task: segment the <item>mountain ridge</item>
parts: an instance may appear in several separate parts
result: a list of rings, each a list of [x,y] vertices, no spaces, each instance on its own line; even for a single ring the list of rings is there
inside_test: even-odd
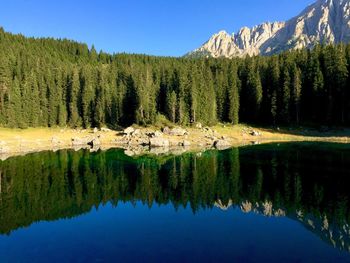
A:
[[[187,57],[224,57],[228,58],[261,55],[273,55],[285,51],[306,48],[311,48],[320,43],[330,44],[343,42],[346,43],[350,42],[350,0],[320,0],[308,6],[298,15],[284,22],[266,22],[255,26],[251,28],[243,27],[236,33],[228,34],[224,29],[215,34],[205,43],[200,47],[186,54]]]

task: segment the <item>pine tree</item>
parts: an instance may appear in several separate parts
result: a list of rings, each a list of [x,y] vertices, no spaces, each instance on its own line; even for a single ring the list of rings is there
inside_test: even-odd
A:
[[[91,127],[92,123],[94,98],[94,81],[92,69],[88,66],[82,68],[80,75],[81,75],[81,110],[82,122],[84,127],[87,128]]]
[[[293,105],[294,121],[295,121],[298,126],[300,122],[300,108],[301,90],[302,86],[301,79],[301,72],[299,68],[294,64],[293,69],[293,77],[292,96],[292,101]]]
[[[265,106],[269,110],[265,110],[265,114],[269,114],[271,116],[267,119],[271,119],[268,121],[272,121],[273,125],[276,125],[276,122],[278,110],[278,92],[280,85],[280,69],[279,64],[280,62],[278,57],[272,57],[270,61],[268,70],[267,74],[268,82],[268,86],[265,90]]]
[[[68,81],[67,87],[68,85],[68,100],[67,98],[68,104],[68,113],[69,125],[72,127],[76,127],[80,126],[81,122],[79,114],[78,105],[78,97],[80,93],[80,82],[78,69],[74,68],[72,73],[68,78],[67,83]]]
[[[189,100],[190,94],[190,82],[189,80],[186,72],[183,71],[179,73],[179,91],[177,105],[178,103],[177,120],[179,124],[185,125],[189,124],[189,112],[190,104]]]
[[[247,105],[250,109],[250,120],[253,121],[257,121],[258,116],[259,118],[261,104],[262,100],[262,86],[259,72],[257,69],[251,68],[249,69],[247,80],[247,87],[248,105]]]
[[[7,111],[7,117],[6,115],[7,122],[7,126],[14,128],[20,127],[21,128],[23,127],[22,112],[21,90],[19,79],[15,78],[12,85],[11,90],[8,96],[8,103],[6,113]]]
[[[283,106],[281,110],[281,119],[283,122],[288,124],[290,120],[290,96],[291,90],[290,92],[291,81],[290,77],[289,70],[288,68],[285,68],[283,74],[283,78],[282,97],[282,104]]]
[[[228,88],[229,96],[229,109],[228,118],[231,123],[235,125],[239,123],[239,111],[240,105],[239,86],[239,82],[237,72],[237,70],[231,63],[228,71],[229,77],[228,84],[229,82],[229,90]]]
[[[177,96],[174,90],[167,95],[167,115],[170,120],[174,123],[176,122],[176,118],[177,100]]]
[[[5,106],[5,96],[9,89],[9,74],[8,67],[9,67],[5,61],[1,61],[0,59],[0,114],[2,115],[4,114]]]

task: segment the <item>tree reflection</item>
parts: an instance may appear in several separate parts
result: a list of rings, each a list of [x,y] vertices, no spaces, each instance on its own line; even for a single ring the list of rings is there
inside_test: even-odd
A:
[[[150,207],[154,204],[171,204],[176,208],[190,206],[194,213],[201,209],[212,209],[214,205],[224,209],[234,206],[240,207],[242,211],[259,213],[269,216],[288,216],[300,222],[327,241],[340,248],[348,249],[350,232],[348,223],[350,219],[348,186],[350,181],[349,174],[350,155],[348,147],[330,144],[303,144],[264,145],[231,149],[223,151],[209,151],[201,153],[189,153],[179,156],[163,156],[159,157],[145,156],[134,158],[126,156],[121,149],[95,153],[84,150],[76,152],[69,150],[38,153],[13,158],[0,162],[0,233],[7,234],[17,228],[27,226],[36,221],[68,218],[88,212],[93,207],[109,202],[116,206],[120,202],[133,202],[140,201]]]

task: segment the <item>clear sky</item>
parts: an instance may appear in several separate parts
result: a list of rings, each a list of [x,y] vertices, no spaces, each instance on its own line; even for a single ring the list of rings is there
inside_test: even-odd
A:
[[[283,21],[296,15],[316,0],[122,0],[2,0],[0,6],[0,25],[7,31],[15,33],[21,33],[27,36],[44,37],[67,38],[86,43],[90,46],[94,44],[97,50],[102,50],[112,53],[126,52],[131,53],[144,53],[154,55],[179,56],[200,46],[213,34],[223,29],[230,33],[235,32],[242,26],[252,26],[265,21]]]

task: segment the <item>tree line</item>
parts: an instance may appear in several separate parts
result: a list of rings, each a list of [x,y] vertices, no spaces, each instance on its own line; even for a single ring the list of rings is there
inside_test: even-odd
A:
[[[0,28],[0,125],[7,127],[47,127],[64,126],[85,128],[107,126],[114,127],[125,126],[135,123],[143,125],[152,124],[164,116],[173,123],[184,125],[200,122],[211,125],[220,122],[236,124],[240,122],[264,125],[332,125],[346,126],[350,124],[350,92],[349,87],[350,45],[320,45],[311,50],[291,51],[269,57],[258,56],[232,59],[219,59],[205,58],[199,59],[158,57],[128,54],[108,54],[96,51],[94,47],[64,39],[58,40],[48,38],[36,39],[8,33]]]

